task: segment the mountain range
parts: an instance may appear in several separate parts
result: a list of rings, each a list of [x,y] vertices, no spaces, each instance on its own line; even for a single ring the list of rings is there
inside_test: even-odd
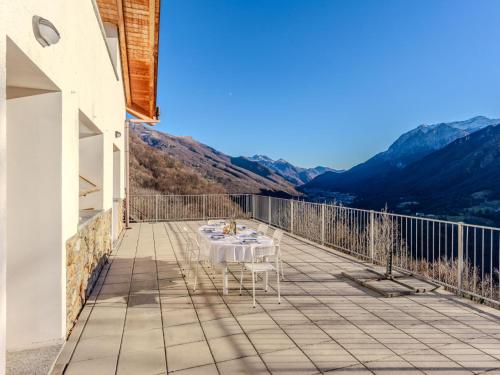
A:
[[[311,198],[327,196],[326,192],[347,194],[354,198],[349,203],[359,207],[379,209],[387,204],[391,209],[406,213],[413,213],[417,212],[458,217],[482,216],[486,220],[476,217],[472,220],[488,223],[488,217],[492,216],[497,217],[495,205],[500,194],[500,165],[495,162],[500,148],[500,141],[498,137],[500,120],[478,116],[468,120],[430,125],[422,125],[400,136],[387,150],[340,174],[328,172],[321,175],[299,188]]]
[[[304,168],[298,167],[282,159],[275,160],[260,154],[249,157],[228,155],[189,137],[173,136],[142,125],[131,126],[131,184],[133,193],[188,194],[217,193],[254,193],[281,196],[301,196],[306,199],[320,201],[335,199],[355,207],[380,209],[387,205],[389,210],[402,213],[430,215],[453,220],[460,220],[489,225],[500,225],[500,120],[478,116],[468,120],[419,126],[403,134],[385,151],[346,171],[338,171],[326,167]]]
[[[196,188],[197,184],[205,188],[219,192],[236,193],[254,193],[284,196],[295,196],[302,195],[295,188],[310,181],[321,174],[327,172],[338,172],[330,168],[321,166],[313,168],[300,168],[282,159],[275,160],[263,155],[255,155],[251,157],[238,156],[233,157],[197,141],[191,137],[175,136],[141,125],[133,125],[131,129],[132,146],[134,157],[132,161],[134,168],[131,172],[136,191],[152,190],[166,194],[180,194],[178,189],[189,191],[191,195],[195,191],[204,192]],[[174,183],[175,180],[182,180],[182,183]],[[150,169],[150,165],[154,165],[155,170]],[[169,181],[163,176],[169,176]]]
[[[175,136],[140,125],[133,125],[131,129],[131,153],[133,157],[131,161],[131,178],[134,182],[135,192],[152,190],[164,194],[201,194],[207,192],[245,193],[254,193],[291,196],[300,195],[295,186],[281,175],[260,163],[244,157],[232,157],[195,140],[191,137]]]
[[[259,154],[247,158],[266,167],[280,175],[292,184],[296,186],[302,185],[307,183],[316,177],[326,172],[339,173],[340,171],[330,168],[322,166],[317,166],[313,168],[304,168],[296,166],[283,159],[274,160],[264,155],[257,155]]]
[[[418,207],[425,207],[427,210],[452,214],[464,207],[473,208],[488,202],[499,209],[500,191],[500,125],[492,125],[459,139],[392,174],[390,180],[378,185],[372,185],[370,193],[364,193],[364,199],[374,202],[378,201],[378,205],[382,205],[386,202],[392,205],[399,205],[410,202]]]

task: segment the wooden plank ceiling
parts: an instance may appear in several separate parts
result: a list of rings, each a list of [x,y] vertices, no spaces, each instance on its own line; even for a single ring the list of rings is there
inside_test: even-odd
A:
[[[154,119],[156,115],[158,55],[160,9],[160,0],[97,0],[100,13],[103,22],[112,23],[118,27],[120,43],[123,76],[127,105],[127,111],[134,116],[144,119]]]

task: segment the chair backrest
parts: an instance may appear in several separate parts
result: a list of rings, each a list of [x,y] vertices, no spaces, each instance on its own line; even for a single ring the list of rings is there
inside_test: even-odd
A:
[[[260,232],[264,234],[264,235],[268,233],[267,232],[269,227],[267,224],[262,223],[260,224],[259,224],[257,228],[257,232]]]
[[[257,246],[253,247],[253,256],[254,260],[257,259],[267,257],[273,257],[277,255],[277,258],[279,258],[281,253],[279,246],[284,233],[281,229],[276,229],[274,232],[272,237],[273,241],[273,245],[269,246]]]
[[[278,229],[276,229],[273,234],[273,237],[272,235],[274,245],[280,245],[281,241],[282,238],[284,233],[282,230]]]
[[[185,226],[183,226],[182,229],[182,236],[183,236],[185,241],[190,245],[191,239],[189,235],[189,229]]]
[[[186,241],[191,246],[199,247],[198,239],[195,233],[192,232],[185,226],[184,225],[182,229],[184,237]]]
[[[261,259],[265,257],[274,257],[277,253],[277,247],[275,246],[267,246],[259,247],[261,246],[256,246],[252,248],[252,253],[254,260]]]

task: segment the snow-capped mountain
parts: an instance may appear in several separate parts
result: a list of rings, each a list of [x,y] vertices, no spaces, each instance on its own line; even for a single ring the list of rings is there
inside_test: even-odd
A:
[[[489,126],[500,124],[500,119],[492,119],[482,116],[477,116],[467,120],[427,125],[421,125],[401,135],[387,150],[376,155],[365,162],[355,166],[342,174],[328,173],[319,176],[308,183],[304,188],[355,193],[371,185],[374,180],[382,179],[389,175],[395,170],[401,169],[448,145],[454,141]]]
[[[431,152],[442,148],[455,140],[488,126],[500,123],[500,119],[492,119],[482,116],[477,116],[468,120],[434,124],[430,125],[421,125],[414,129],[402,135],[390,146],[388,150],[373,157],[387,161],[391,164],[401,168],[408,164],[421,158]]]
[[[280,175],[295,186],[300,186],[310,181],[316,177],[326,172],[339,172],[339,171],[323,166],[319,166],[312,168],[304,168],[296,166],[283,159],[274,160],[264,155],[255,155],[246,159],[259,163]]]

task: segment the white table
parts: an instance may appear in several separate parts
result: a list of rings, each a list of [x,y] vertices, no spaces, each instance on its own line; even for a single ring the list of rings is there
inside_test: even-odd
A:
[[[222,235],[224,224],[218,224],[216,225],[205,225],[200,227],[198,231],[201,256],[212,261],[213,266],[220,265],[223,269],[223,295],[228,295],[228,271],[227,264],[231,263],[250,262],[252,258],[252,248],[257,246],[261,247],[272,246],[273,242],[272,238],[258,234],[255,230],[242,225],[238,225],[237,235]]]

